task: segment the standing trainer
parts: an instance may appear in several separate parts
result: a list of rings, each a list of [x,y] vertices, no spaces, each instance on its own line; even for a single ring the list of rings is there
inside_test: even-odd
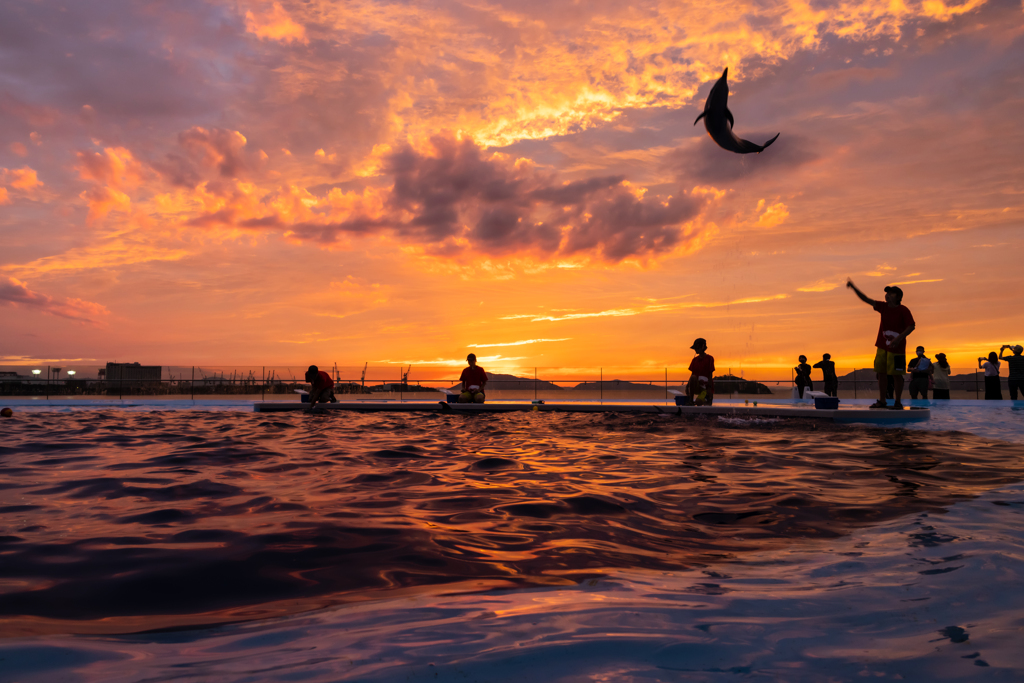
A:
[[[871,300],[848,278],[847,287],[853,289],[857,296],[881,315],[879,330],[876,341],[876,352],[874,367],[879,384],[879,400],[869,407],[874,408],[886,408],[886,391],[887,377],[892,375],[894,384],[894,409],[902,409],[901,397],[904,383],[903,374],[906,370],[906,337],[915,330],[916,325],[910,310],[902,305],[903,291],[897,286],[884,287],[885,301]]]

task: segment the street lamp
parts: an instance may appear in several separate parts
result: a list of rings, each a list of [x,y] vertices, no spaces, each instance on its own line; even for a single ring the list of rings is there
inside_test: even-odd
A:
[[[67,374],[73,378],[76,373],[76,371],[74,370],[69,370],[68,369]]]
[[[41,370],[37,369],[34,369],[30,372],[32,372],[32,374],[37,376],[41,374]]]

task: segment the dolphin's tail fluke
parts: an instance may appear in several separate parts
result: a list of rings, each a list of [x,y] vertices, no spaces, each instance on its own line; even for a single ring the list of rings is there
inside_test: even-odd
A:
[[[701,119],[705,117],[705,112],[702,112],[696,119],[694,123],[695,126]]]
[[[762,149],[757,153],[759,153],[768,147],[773,143],[774,143],[779,136],[781,134],[776,134],[776,136],[775,136],[766,142],[762,147]]]

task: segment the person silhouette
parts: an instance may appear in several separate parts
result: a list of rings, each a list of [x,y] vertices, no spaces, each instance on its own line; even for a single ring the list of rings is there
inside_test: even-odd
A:
[[[1002,400],[1001,387],[999,373],[1000,361],[995,351],[989,353],[988,357],[978,357],[979,369],[984,369],[985,396],[985,400]]]
[[[881,316],[879,330],[876,340],[876,353],[874,368],[879,384],[879,398],[870,408],[887,408],[886,393],[888,378],[892,378],[893,385],[894,409],[903,410],[901,399],[904,382],[903,374],[906,370],[906,337],[916,329],[916,324],[909,309],[902,305],[903,291],[897,286],[884,287],[885,301],[872,300],[856,287],[852,280],[848,278],[846,286],[854,291],[861,300],[870,305]]]
[[[1002,346],[1000,349],[999,359],[1006,361],[1008,368],[1008,387],[1011,400],[1017,400],[1018,395],[1018,391],[1022,391],[1022,398],[1024,398],[1024,354],[1024,346],[1019,345],[1011,346],[1007,344]],[[1006,348],[1012,350],[1013,355],[1004,357],[1003,353]]]
[[[477,365],[477,359],[475,354],[470,353],[467,357],[468,367],[464,369],[460,377],[463,390],[459,398],[459,403],[483,403],[485,400],[485,394],[484,389],[487,382],[487,375],[483,368]]]
[[[714,397],[714,386],[713,375],[715,370],[714,357],[706,353],[707,345],[705,338],[697,338],[690,348],[697,352],[688,366],[691,374],[686,387],[686,394],[691,400],[693,405],[712,405]]]
[[[795,382],[799,397],[803,398],[805,390],[813,391],[813,382],[811,378],[812,367],[807,364],[807,357],[801,354],[798,359],[799,363],[795,368]]]
[[[821,369],[823,376],[823,389],[826,394],[831,397],[838,397],[838,377],[835,370],[835,363],[831,360],[831,356],[828,352],[822,355],[822,360],[812,366],[814,369]]]

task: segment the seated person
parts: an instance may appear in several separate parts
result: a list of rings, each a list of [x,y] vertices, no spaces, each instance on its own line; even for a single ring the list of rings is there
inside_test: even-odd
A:
[[[477,360],[475,354],[470,353],[467,357],[468,367],[464,369],[460,377],[462,384],[462,392],[459,398],[460,403],[482,403],[486,400],[484,390],[487,382],[487,375],[483,368],[476,364]]]
[[[795,368],[795,382],[799,397],[803,398],[805,390],[813,391],[813,382],[811,378],[812,367],[807,362],[807,357],[801,354],[798,359],[799,363]]]
[[[305,375],[305,381],[310,382],[312,386],[309,393],[310,412],[317,402],[337,402],[333,390],[334,383],[328,372],[319,371],[317,365],[311,365]]]
[[[693,358],[688,369],[692,372],[686,387],[686,395],[690,398],[693,405],[712,405],[714,392],[713,374],[715,369],[713,357],[706,353],[707,347],[706,340],[698,337],[690,348],[696,351],[697,355]]]

